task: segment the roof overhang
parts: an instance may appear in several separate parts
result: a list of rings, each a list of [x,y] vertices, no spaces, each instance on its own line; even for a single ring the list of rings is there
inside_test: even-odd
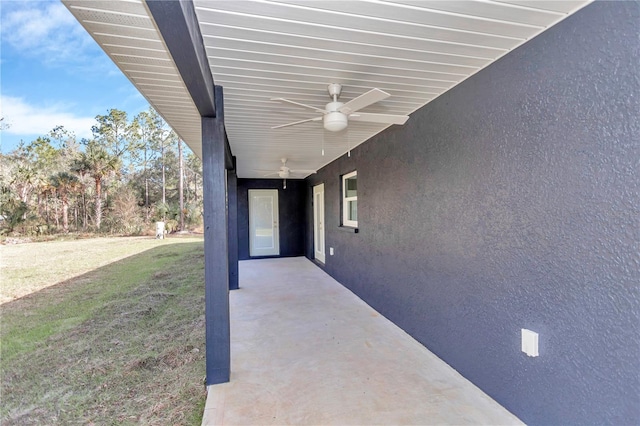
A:
[[[382,124],[350,122],[348,130],[338,133],[326,132],[318,121],[274,131],[273,126],[312,117],[308,111],[291,105],[274,102],[272,98],[283,97],[322,108],[329,100],[326,89],[330,82],[344,85],[341,99],[349,100],[375,87],[390,93],[391,97],[363,110],[367,112],[405,115],[410,114],[514,49],[586,5],[591,1],[457,1],[415,0],[365,1],[286,0],[282,1],[212,1],[72,0],[62,0],[66,6],[140,92],[197,155],[201,155],[201,116],[213,116],[213,83],[224,87],[225,125],[233,154],[237,157],[238,176],[258,178],[279,168],[281,158],[288,158],[290,168],[316,170],[388,127]]]

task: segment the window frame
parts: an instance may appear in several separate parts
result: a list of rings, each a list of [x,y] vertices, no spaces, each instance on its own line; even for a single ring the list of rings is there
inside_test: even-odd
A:
[[[357,208],[357,203],[358,199],[357,195],[352,197],[346,197],[347,191],[346,184],[347,180],[355,176],[357,179],[357,170],[352,171],[352,172],[342,175],[342,198],[341,202],[342,208],[342,226],[347,227],[354,228],[358,228],[358,221],[350,220],[348,216],[349,212],[349,202],[356,201],[356,210]],[[356,195],[357,193],[357,187],[356,189]]]

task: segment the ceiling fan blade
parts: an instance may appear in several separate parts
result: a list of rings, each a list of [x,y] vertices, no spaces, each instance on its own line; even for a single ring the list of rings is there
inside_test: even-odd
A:
[[[314,110],[315,111],[324,114],[326,110],[315,107],[297,102],[283,98],[273,98],[270,100],[275,101],[284,102],[292,104],[298,106]]]
[[[296,169],[295,170],[291,169],[290,172],[291,173],[309,174],[314,174],[318,172],[316,170],[312,170]]]
[[[348,115],[368,106],[384,99],[388,98],[391,95],[379,89],[373,89],[349,101],[337,110]]]
[[[271,127],[271,129],[278,129],[282,128],[296,125],[301,124],[306,122],[317,121],[321,121],[323,117],[321,116],[322,117],[318,117],[312,118],[290,123],[282,125]]]
[[[409,116],[403,115],[380,114],[374,113],[362,113],[358,112],[360,113],[355,113],[349,116],[349,121],[371,122],[374,123],[395,124],[400,125],[404,124],[409,118]]]
[[[279,175],[279,172],[270,172],[272,173],[264,174],[263,177],[273,176],[275,176]]]

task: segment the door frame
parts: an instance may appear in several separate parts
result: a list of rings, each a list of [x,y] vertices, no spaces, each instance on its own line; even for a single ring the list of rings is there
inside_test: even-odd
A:
[[[324,183],[313,186],[313,209],[314,231],[314,258],[324,264],[326,259],[326,243],[325,220]],[[321,206],[318,206],[318,196],[321,195]],[[318,217],[318,212],[320,211],[322,217]],[[321,233],[321,238],[318,237]]]
[[[250,257],[272,256],[280,256],[279,237],[279,222],[278,193],[278,189],[248,189],[249,223],[249,253]],[[255,237],[254,221],[252,212],[255,201],[253,201],[255,196],[268,196],[272,197],[272,219],[273,217],[272,229],[274,240],[272,251],[264,251],[267,249],[256,249],[254,246],[254,235]],[[259,252],[258,250],[263,250],[263,252]]]

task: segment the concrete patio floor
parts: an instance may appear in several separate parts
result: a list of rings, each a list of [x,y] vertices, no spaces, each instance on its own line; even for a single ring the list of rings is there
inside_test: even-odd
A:
[[[518,419],[408,335],[334,280],[306,258],[265,259],[240,262],[240,289],[230,293],[231,325],[231,379],[229,383],[209,387],[202,425],[271,425],[300,424],[316,425],[427,424],[483,424],[488,425],[523,424]]]

